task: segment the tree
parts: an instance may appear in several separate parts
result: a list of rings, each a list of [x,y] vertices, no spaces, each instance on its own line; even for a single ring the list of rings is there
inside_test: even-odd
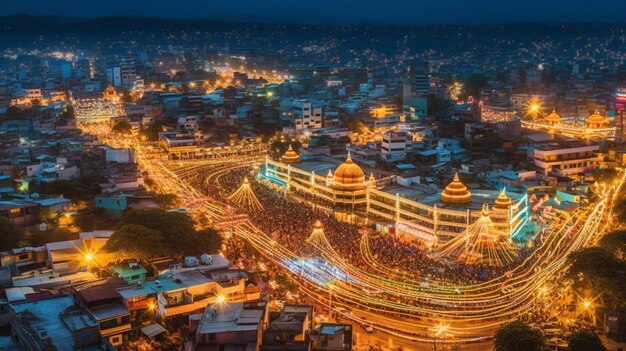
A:
[[[68,105],[64,111],[60,114],[59,118],[62,120],[66,121],[70,119],[74,119],[75,117],[75,110],[73,106],[72,105]]]
[[[569,351],[607,351],[599,337],[595,333],[582,332],[578,332],[571,335],[568,342],[569,345],[568,348]]]
[[[197,250],[196,254],[211,253],[215,253],[219,251],[222,246],[223,240],[221,236],[218,231],[212,228],[208,228],[198,232],[195,239],[196,241],[196,246]]]
[[[176,201],[177,196],[173,194],[151,193],[152,196],[155,202],[156,202],[165,208],[169,208],[173,207]]]
[[[156,122],[146,127],[141,129],[139,133],[140,137],[149,141],[156,141],[160,138],[158,133],[163,131],[163,127],[162,129],[163,123],[161,122]]]
[[[535,329],[520,321],[515,321],[508,324],[503,325],[496,331],[494,343],[494,351],[542,351],[546,346],[546,340],[540,330]]]
[[[117,224],[119,220],[117,217],[110,214],[104,209],[100,208],[93,208],[78,211],[78,216],[74,216],[74,224],[82,231],[91,231],[105,229],[109,229],[113,227]]]
[[[626,231],[621,230],[611,232],[602,237],[599,242],[599,246],[613,254],[615,258],[621,261],[626,261]]]
[[[0,251],[4,251],[25,246],[27,242],[27,233],[19,226],[9,219],[4,217],[0,217]]]
[[[571,254],[568,258],[571,264],[567,273],[568,277],[574,280],[574,287],[581,288],[590,288],[596,292],[602,292],[605,302],[609,302],[616,307],[622,306],[626,300],[626,263],[618,260],[608,251],[599,247],[591,247]],[[582,281],[579,277],[583,277]]]
[[[40,221],[49,225],[51,224],[55,224],[56,222],[58,213],[57,212],[53,207],[43,207],[39,212],[39,217]]]
[[[111,130],[115,133],[120,134],[126,134],[130,133],[132,128],[130,123],[125,119],[119,119],[113,126]]]
[[[197,251],[196,243],[196,232],[193,220],[185,214],[177,212],[168,212],[161,209],[150,209],[146,210],[132,209],[122,214],[121,224],[139,224],[160,232],[163,236],[167,254],[174,256],[179,256]]]
[[[67,227],[58,227],[53,230],[47,242],[57,242],[62,241],[73,240],[78,239],[78,233],[74,231]]]
[[[126,257],[133,258],[141,260],[145,260],[162,255],[164,251],[164,239],[162,234],[158,231],[139,224],[126,224],[119,227],[115,230],[110,238],[105,245],[105,249],[110,252],[118,253]]]

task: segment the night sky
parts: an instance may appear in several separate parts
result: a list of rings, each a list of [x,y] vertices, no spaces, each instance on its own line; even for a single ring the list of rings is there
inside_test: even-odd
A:
[[[0,0],[0,16],[17,13],[74,17],[135,16],[204,19],[220,19],[228,21],[260,21],[267,22],[341,24],[367,23],[386,24],[422,24],[445,23],[460,24],[526,22],[626,22],[626,0],[420,0],[319,0],[315,1],[299,0],[35,0]]]

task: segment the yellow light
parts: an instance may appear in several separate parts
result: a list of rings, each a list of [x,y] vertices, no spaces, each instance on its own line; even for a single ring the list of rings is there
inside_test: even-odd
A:
[[[222,304],[226,302],[226,297],[223,295],[221,294],[217,296],[216,300],[218,304]]]
[[[583,305],[584,309],[588,309],[592,307],[592,302],[588,300],[583,300],[582,303],[582,307]]]
[[[84,259],[88,262],[92,262],[95,258],[94,254],[90,253],[85,253],[84,255]]]
[[[147,305],[149,311],[154,311],[156,309],[156,305],[152,302],[148,303],[148,307]]]
[[[434,329],[437,336],[444,335],[446,334],[449,328],[449,325],[441,323],[437,325],[436,325]]]

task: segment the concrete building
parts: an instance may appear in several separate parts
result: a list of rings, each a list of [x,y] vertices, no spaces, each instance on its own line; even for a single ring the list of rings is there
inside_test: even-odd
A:
[[[297,132],[304,130],[323,127],[323,108],[314,104],[308,100],[296,100],[294,101],[290,101],[281,107],[283,116],[288,117],[292,120]]]
[[[576,142],[558,142],[535,146],[533,154],[533,159],[538,172],[545,175],[552,174],[558,176],[574,176],[595,168],[599,161],[598,155],[599,145]]]
[[[92,314],[76,305],[72,295],[60,295],[36,300],[28,300],[11,304],[11,310],[14,316],[11,322],[11,327],[13,335],[24,350],[32,351],[57,350],[114,350],[113,346],[101,337],[98,321]]]
[[[380,154],[382,159],[389,162],[401,161],[407,159],[407,154],[413,152],[413,137],[411,133],[407,131],[389,131],[384,133],[380,150]]]
[[[207,306],[202,315],[196,331],[196,350],[208,350],[257,351],[261,350],[262,336],[263,331],[267,324],[267,311],[266,306],[245,308],[243,303],[225,303],[221,304]]]

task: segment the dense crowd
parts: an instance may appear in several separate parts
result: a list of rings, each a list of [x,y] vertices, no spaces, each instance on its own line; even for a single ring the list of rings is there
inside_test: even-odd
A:
[[[287,195],[276,185],[262,181],[252,181],[252,189],[264,207],[264,210],[249,213],[249,218],[259,229],[269,234],[282,245],[296,253],[305,255],[311,252],[311,246],[305,242],[312,232],[312,227],[316,220],[320,220],[324,227],[324,233],[336,252],[348,262],[364,270],[372,270],[371,262],[365,262],[359,244],[364,228],[337,220],[335,212],[330,210],[318,201],[314,202],[302,194],[298,199]],[[478,265],[468,265],[456,263],[452,260],[433,259],[426,249],[396,239],[390,235],[376,235],[374,228],[365,228],[370,234],[370,249],[377,263],[398,271],[398,277],[410,281],[417,276],[453,282],[473,283],[487,280],[503,274],[507,271],[508,267],[490,267]],[[221,177],[218,184],[209,187],[208,191],[218,195],[221,189],[238,189],[246,172],[228,174]],[[521,258],[526,257],[526,252],[521,252]],[[251,173],[248,178],[255,179]]]

